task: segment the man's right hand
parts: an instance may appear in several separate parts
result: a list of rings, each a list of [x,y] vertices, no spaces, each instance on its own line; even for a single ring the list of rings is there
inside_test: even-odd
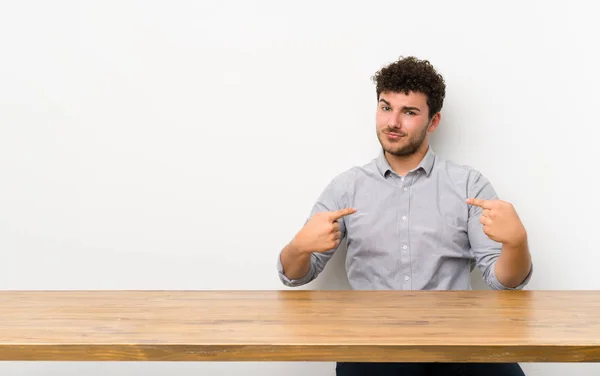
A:
[[[320,212],[315,214],[303,227],[294,238],[290,244],[294,248],[301,253],[321,252],[326,252],[335,248],[339,245],[341,237],[340,225],[337,221],[347,215],[354,214],[357,210],[353,208],[346,208],[331,212]]]

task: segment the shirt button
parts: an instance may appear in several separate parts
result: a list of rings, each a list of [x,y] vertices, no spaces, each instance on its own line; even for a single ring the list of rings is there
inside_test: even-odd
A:
[[[405,216],[403,216],[402,219],[405,220],[408,218]]]
[[[410,278],[407,276],[405,276],[405,281],[408,281]]]
[[[405,249],[409,248],[405,245],[403,247],[403,249],[407,250]]]
[[[403,190],[406,191],[409,189],[406,187],[405,186]]]

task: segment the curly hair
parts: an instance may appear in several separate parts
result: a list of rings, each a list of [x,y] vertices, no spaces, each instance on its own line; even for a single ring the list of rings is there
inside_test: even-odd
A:
[[[431,117],[442,109],[443,103],[445,96],[445,83],[443,77],[434,68],[428,60],[420,60],[413,56],[405,57],[401,56],[398,60],[384,67],[371,78],[376,85],[377,99],[379,99],[380,94],[387,91],[394,92],[403,92],[408,95],[409,91],[420,92],[426,95],[429,109],[429,116]]]

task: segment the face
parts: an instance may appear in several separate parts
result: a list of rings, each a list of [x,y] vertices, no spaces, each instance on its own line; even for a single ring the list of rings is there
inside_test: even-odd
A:
[[[433,132],[439,123],[440,116],[439,112],[429,119],[429,109],[427,103],[427,98],[425,94],[416,92],[411,92],[407,95],[403,93],[389,92],[383,92],[380,94],[376,116],[377,136],[384,150],[391,155],[400,156],[409,156],[427,146],[426,141],[428,132]]]

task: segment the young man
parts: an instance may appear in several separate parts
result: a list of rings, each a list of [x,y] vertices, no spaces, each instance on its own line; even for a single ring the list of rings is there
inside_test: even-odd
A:
[[[286,286],[299,286],[316,279],[343,239],[347,237],[346,269],[351,288],[365,290],[395,289],[404,290],[470,290],[470,274],[475,265],[479,267],[487,284],[493,289],[521,289],[531,278],[532,264],[527,242],[527,233],[513,206],[509,203],[498,199],[495,190],[487,179],[474,169],[442,159],[429,147],[428,136],[439,126],[445,91],[445,82],[428,61],[409,57],[400,59],[377,72],[373,78],[377,95],[376,132],[383,151],[367,165],[352,168],[335,177],[322,193],[313,207],[309,220],[278,256],[279,277]],[[337,367],[337,375],[424,375],[428,374],[453,375],[524,375],[518,364],[406,364],[340,363]]]

